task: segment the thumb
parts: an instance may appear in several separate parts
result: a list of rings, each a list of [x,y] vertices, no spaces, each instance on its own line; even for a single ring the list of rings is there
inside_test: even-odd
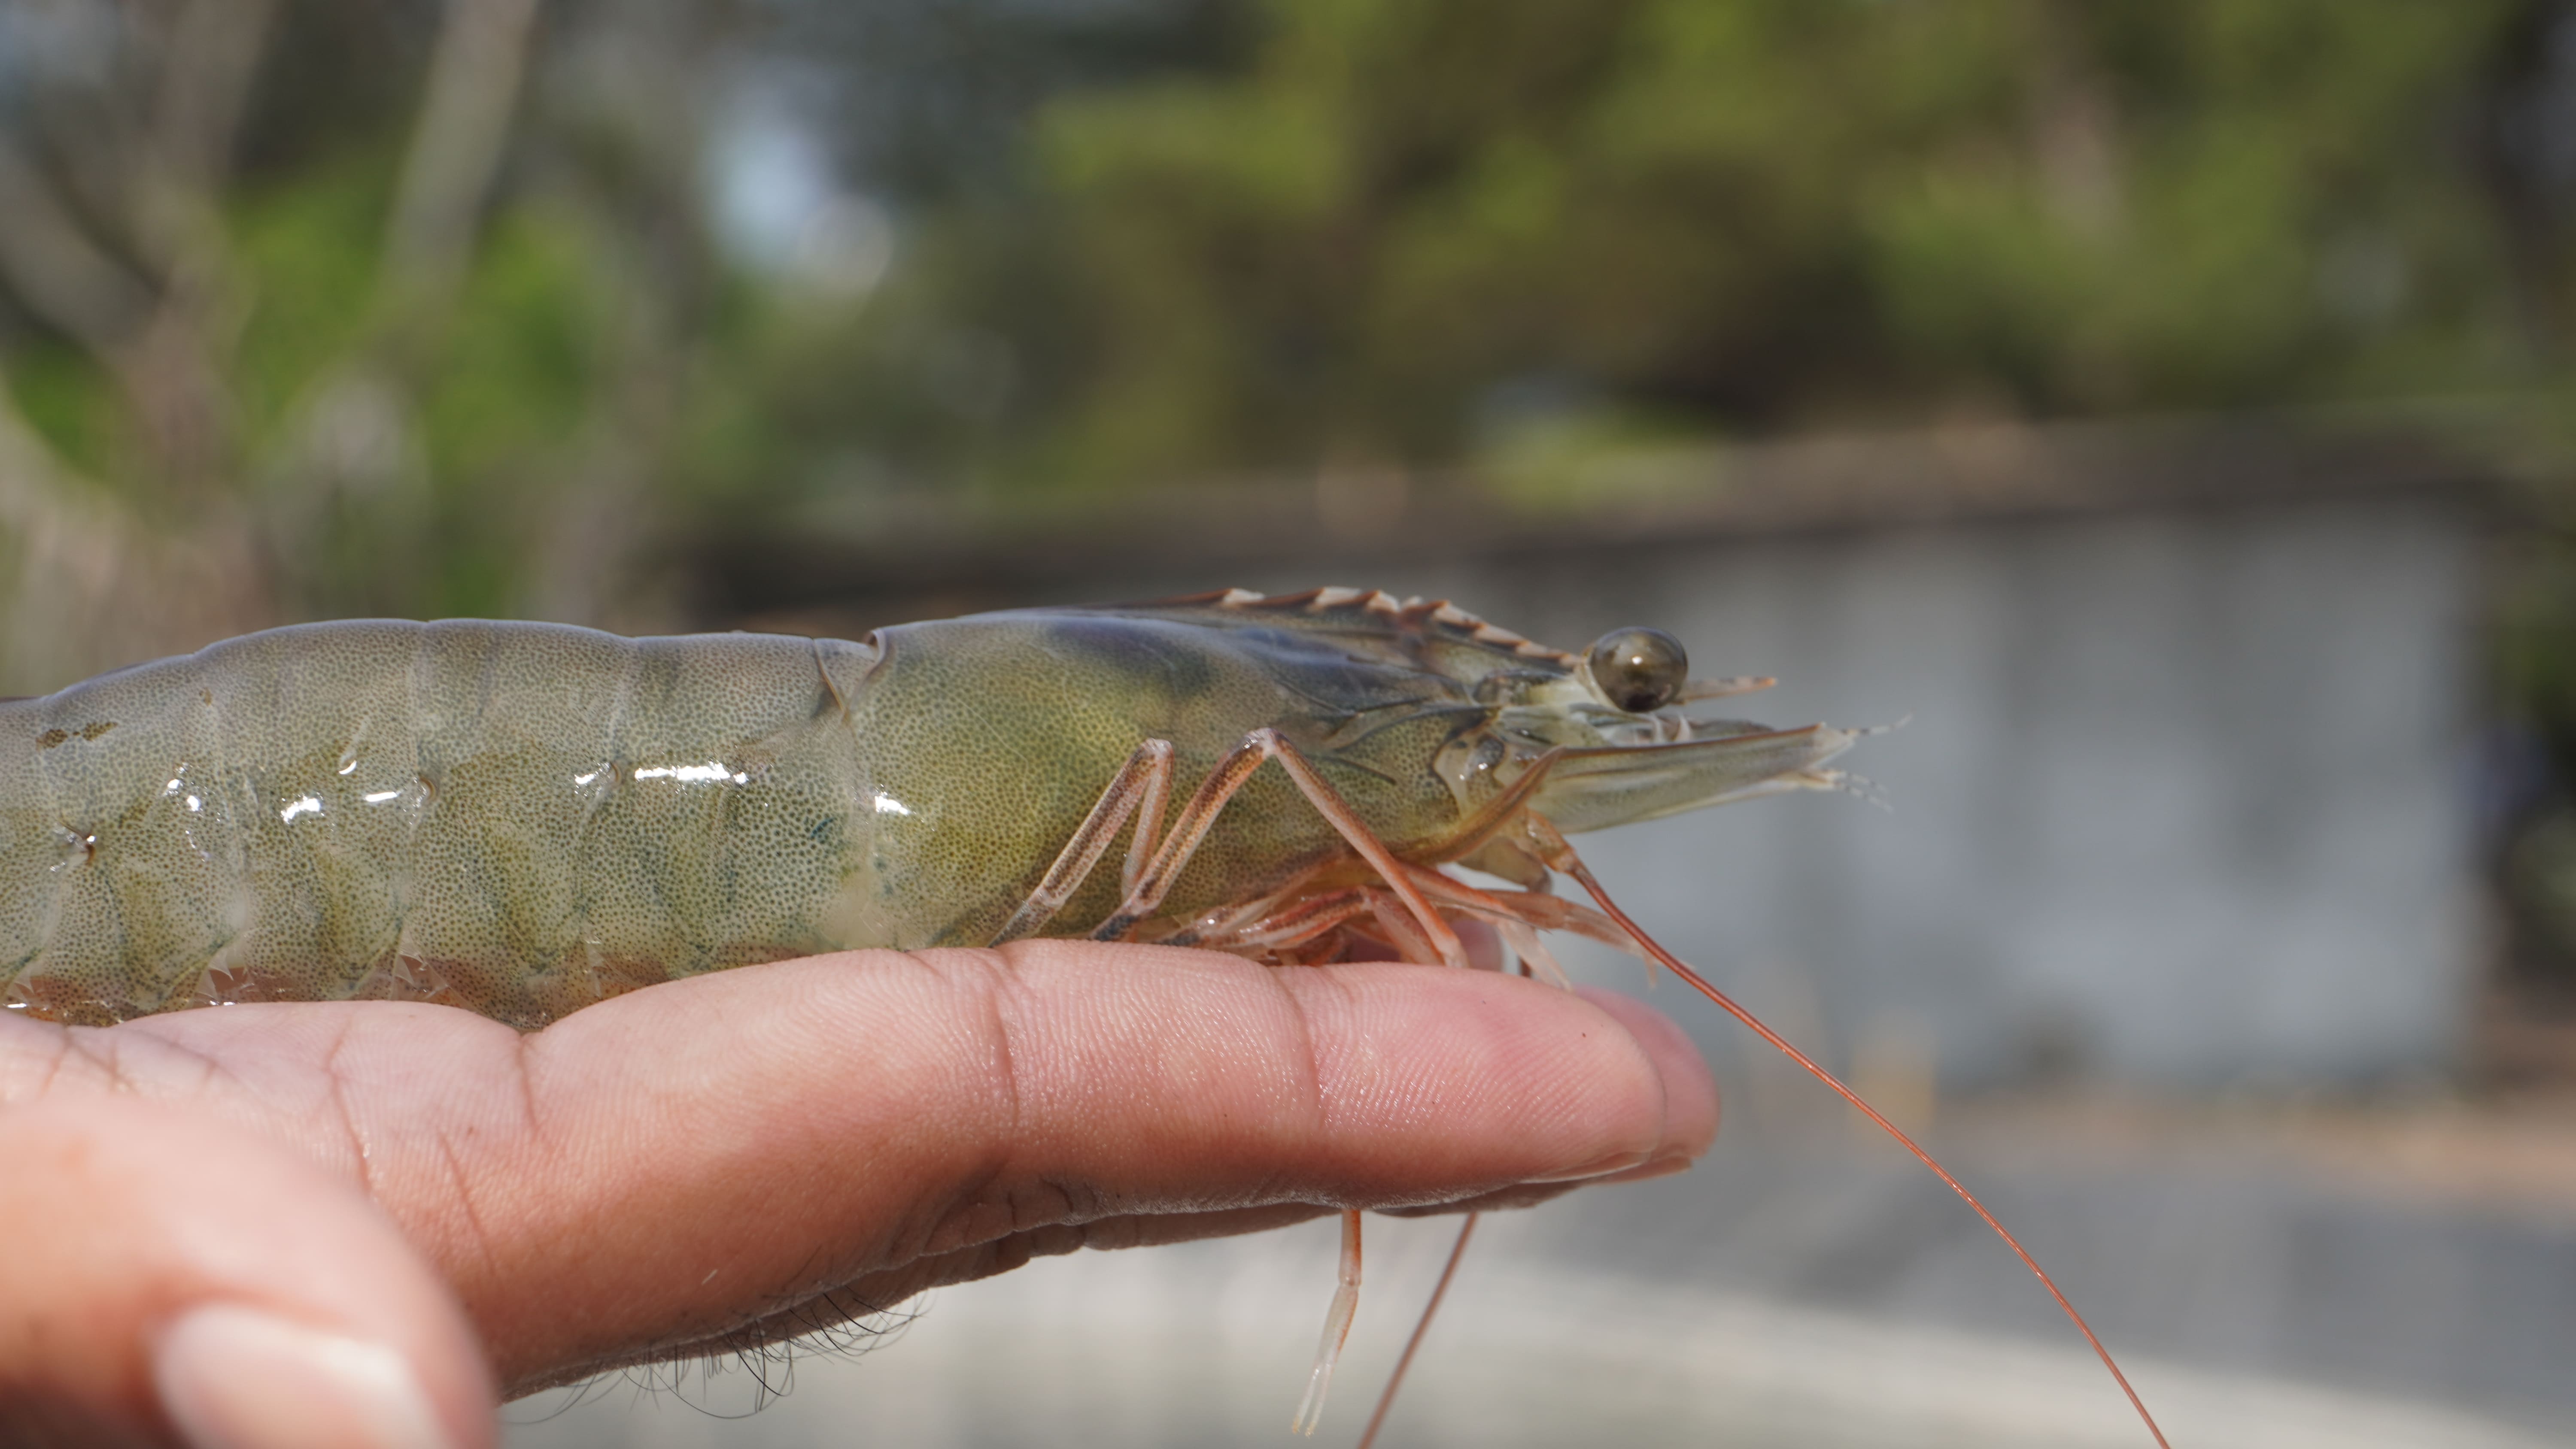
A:
[[[0,1222],[12,1225],[10,1250],[0,1254],[0,1443],[186,1444],[191,1449],[488,1449],[495,1441],[492,1379],[474,1335],[448,1289],[361,1190],[281,1145],[187,1109],[120,1098],[94,1098],[0,1109]]]

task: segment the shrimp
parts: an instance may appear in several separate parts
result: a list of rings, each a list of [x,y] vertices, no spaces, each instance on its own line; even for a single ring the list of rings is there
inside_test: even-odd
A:
[[[1785,790],[1856,788],[1832,763],[1865,733],[1819,724],[1790,730],[1686,713],[1684,705],[1764,688],[1769,679],[1690,679],[1681,644],[1655,629],[1618,629],[1578,656],[1534,643],[1446,604],[1333,587],[1277,597],[1236,590],[1131,606],[1023,610],[888,627],[856,642],[742,634],[629,639],[561,625],[357,620],[270,630],[0,707],[0,1008],[85,1025],[233,1001],[393,998],[451,1002],[530,1031],[588,1003],[674,977],[840,949],[985,945],[1037,934],[1191,944],[1282,966],[1338,960],[1366,940],[1418,961],[1466,965],[1456,923],[1490,923],[1536,973],[1562,979],[1538,933],[1570,930],[1672,970],[1866,1113],[1968,1201],[2047,1286],[2155,1431],[2111,1357],[2013,1237],[1909,1137],[1637,928],[1574,853],[1567,835]],[[1359,1214],[1345,1212],[1343,1269],[1298,1424],[1310,1431],[1357,1301]],[[1550,893],[1556,874],[1581,884],[1592,907]],[[1510,888],[1470,886],[1447,866],[1484,872]]]

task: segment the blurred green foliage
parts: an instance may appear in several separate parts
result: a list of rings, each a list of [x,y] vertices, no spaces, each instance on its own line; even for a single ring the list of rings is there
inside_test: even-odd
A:
[[[2125,3],[1623,0],[1277,4],[1240,67],[1061,96],[1034,114],[1027,194],[1018,206],[943,209],[920,229],[929,263],[898,274],[859,331],[966,329],[1007,342],[1024,378],[1006,418],[1032,445],[998,452],[986,426],[908,435],[903,460],[930,471],[1022,468],[1046,483],[1203,475],[1353,456],[1432,464],[1590,438],[1736,433],[1969,412],[2046,415],[2268,405],[2525,384],[2548,360],[2482,156],[2492,97],[2532,8],[2498,0],[2420,7],[2286,0]],[[999,270],[1051,304],[988,312]]]
[[[526,612],[641,625],[686,617],[691,551],[729,535],[888,528],[908,496],[1007,498],[1337,465],[1464,465],[1541,494],[1605,455],[1745,434],[1955,418],[2243,408],[2539,386],[2559,372],[2576,307],[2566,133],[2576,122],[2576,8],[2562,0],[1944,0],[1106,0],[1038,7],[983,0],[453,4],[34,0],[0,34],[0,131],[157,310],[112,338],[45,295],[43,268],[0,264],[0,366],[18,414],[70,475],[147,512],[247,518],[281,613]],[[822,140],[892,251],[838,277],[717,248],[709,219],[745,96]],[[106,113],[146,139],[183,80],[169,34],[198,11],[265,17],[234,132],[202,176],[206,213],[177,258],[149,198],[184,165],[137,178],[81,128]],[[480,171],[434,165],[443,83],[500,128]],[[176,381],[146,338],[178,326],[214,381]],[[443,61],[477,14],[518,44]],[[461,241],[414,194],[449,176]]]
[[[374,258],[382,237],[393,167],[390,157],[374,156],[311,168],[290,178],[246,187],[234,210],[230,231],[249,297],[231,375],[243,425],[255,439],[272,442],[289,426],[304,390],[334,362],[359,345],[374,279]]]

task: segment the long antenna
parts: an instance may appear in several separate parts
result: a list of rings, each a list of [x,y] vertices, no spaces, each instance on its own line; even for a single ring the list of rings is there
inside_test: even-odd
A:
[[[1648,936],[1615,903],[1579,859],[1566,848],[1560,865],[1576,878],[1604,911],[1662,964],[1816,1078],[1896,1140],[1971,1207],[2035,1275],[2090,1346],[2127,1397],[2161,1449],[2172,1448],[2143,1401],[2095,1333],[2036,1259],[1984,1204],[1912,1138],[1832,1074]]]

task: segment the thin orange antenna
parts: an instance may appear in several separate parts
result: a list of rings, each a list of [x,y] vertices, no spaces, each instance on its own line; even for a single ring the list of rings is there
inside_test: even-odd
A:
[[[1813,1075],[1896,1140],[1971,1207],[2036,1276],[2113,1377],[2161,1449],[2172,1449],[2154,1418],[2102,1342],[2035,1258],[1984,1204],[1910,1136],[1865,1101],[1857,1093],[1648,936],[1617,905],[1551,826],[1546,830],[1565,870],[1579,881],[1603,911],[1661,963],[1772,1046]]]
[[[1435,1286],[1380,1396],[1364,1431],[1354,1449],[1371,1449],[1383,1423],[1389,1413],[1408,1370],[1449,1288],[1481,1214],[1468,1212]]]

